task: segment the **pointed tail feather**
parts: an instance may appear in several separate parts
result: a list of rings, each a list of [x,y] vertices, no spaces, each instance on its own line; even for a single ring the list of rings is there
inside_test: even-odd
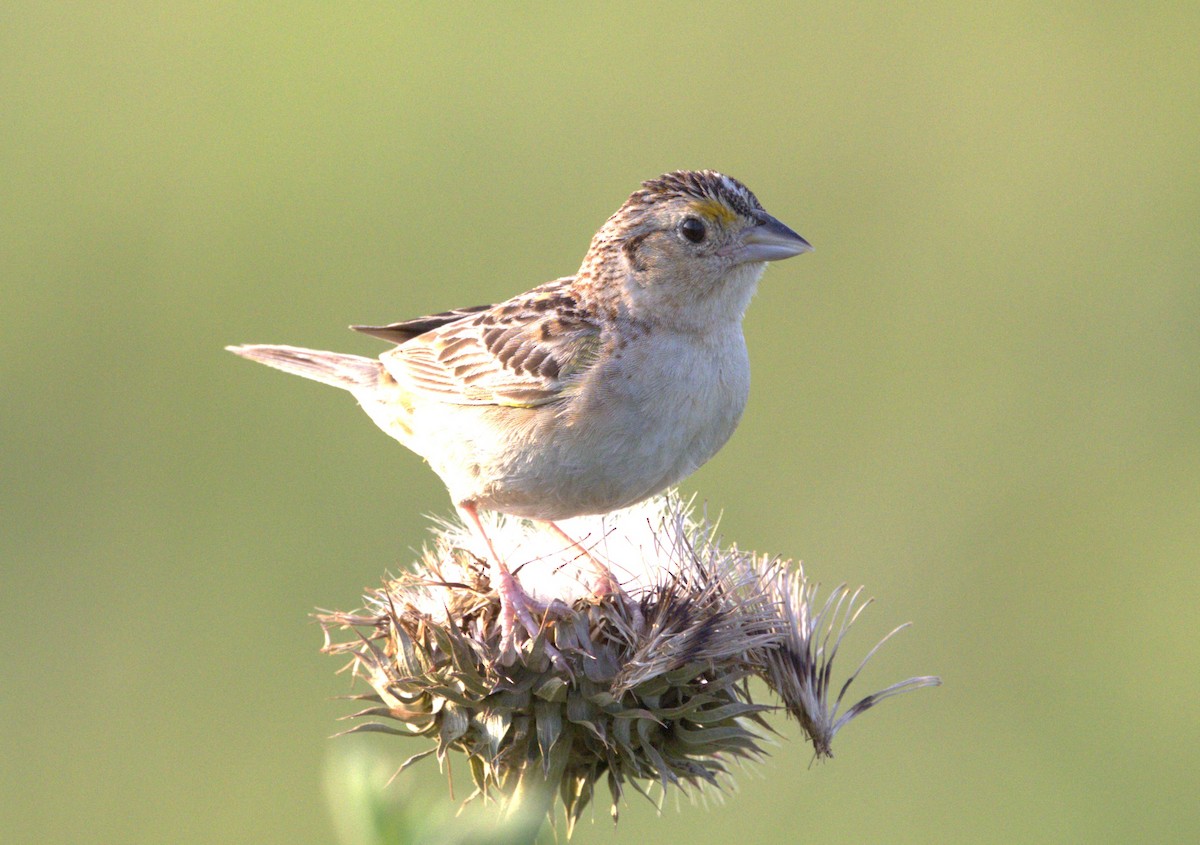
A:
[[[359,356],[280,345],[244,345],[226,347],[227,350],[245,358],[297,375],[351,391],[376,386],[382,366],[378,360]]]

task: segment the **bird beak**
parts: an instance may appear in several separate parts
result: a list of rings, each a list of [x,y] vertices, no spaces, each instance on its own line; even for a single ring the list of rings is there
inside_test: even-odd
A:
[[[775,218],[765,213],[761,213],[759,224],[746,231],[742,238],[742,246],[737,259],[742,263],[781,260],[814,250],[812,245],[797,233]]]

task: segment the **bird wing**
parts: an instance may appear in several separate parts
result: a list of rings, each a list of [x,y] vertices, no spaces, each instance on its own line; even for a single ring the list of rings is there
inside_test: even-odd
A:
[[[600,353],[600,326],[579,307],[579,302],[556,282],[500,304],[430,328],[382,355],[380,359],[391,376],[423,396],[450,404],[488,405],[532,408],[555,402],[569,394]]]

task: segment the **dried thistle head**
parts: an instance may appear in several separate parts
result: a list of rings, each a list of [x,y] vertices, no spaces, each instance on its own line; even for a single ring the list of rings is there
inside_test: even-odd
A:
[[[558,796],[566,812],[568,835],[603,779],[611,793],[613,817],[627,785],[648,797],[657,783],[660,798],[673,786],[687,792],[727,784],[732,764],[760,758],[769,706],[752,701],[747,679],[759,675],[777,692],[823,756],[838,728],[881,698],[937,681],[929,678],[911,679],[850,707],[843,715],[828,704],[831,661],[854,615],[857,598],[839,587],[820,610],[814,610],[815,592],[799,572],[781,563],[718,545],[708,523],[693,520],[686,506],[673,494],[584,524],[578,519],[572,530],[619,575],[626,592],[596,600],[569,586],[583,580],[577,549],[564,549],[524,521],[496,516],[489,532],[510,562],[532,561],[519,571],[523,585],[548,604],[544,629],[516,654],[500,655],[499,602],[465,528],[443,522],[413,572],[400,574],[369,594],[362,611],[320,615],[327,634],[325,652],[349,656],[352,672],[366,680],[373,691],[352,697],[372,702],[353,717],[369,719],[350,729],[429,738],[435,742],[400,766],[433,754],[443,763],[452,750],[465,753],[477,794],[532,808],[544,818]],[[545,655],[548,642],[563,655],[565,665],[556,665]],[[357,636],[332,642],[331,631],[354,630]]]

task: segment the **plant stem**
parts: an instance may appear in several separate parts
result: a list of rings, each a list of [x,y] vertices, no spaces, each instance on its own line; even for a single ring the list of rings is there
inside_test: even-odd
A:
[[[533,843],[546,820],[551,818],[560,783],[567,761],[567,755],[562,753],[556,754],[551,752],[545,762],[539,755],[526,760],[517,775],[516,785],[506,801],[503,812],[504,819],[510,826],[507,831],[513,834],[512,843]]]

